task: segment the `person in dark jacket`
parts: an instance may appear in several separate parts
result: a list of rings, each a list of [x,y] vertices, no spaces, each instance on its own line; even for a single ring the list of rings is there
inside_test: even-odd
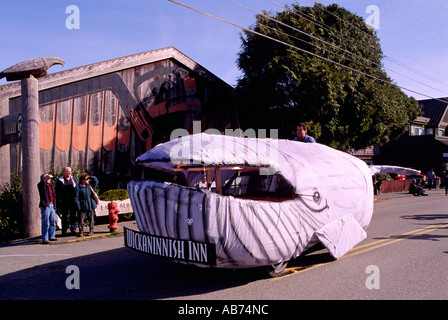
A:
[[[79,218],[78,222],[79,226],[79,235],[80,237],[84,236],[83,227],[83,223],[86,213],[90,221],[90,225],[89,236],[94,234],[94,211],[97,206],[96,202],[93,196],[94,189],[98,183],[98,178],[91,176],[87,173],[82,173],[80,176],[80,180],[75,190],[75,198],[74,198],[77,208],[79,212]]]
[[[55,188],[57,196],[57,202],[58,212],[60,212],[62,216],[62,236],[66,235],[67,230],[69,227],[72,234],[76,233],[77,221],[77,211],[76,204],[74,200],[75,194],[75,189],[78,184],[77,179],[72,175],[72,171],[70,167],[66,167],[64,170],[64,174],[56,180],[56,184]]]
[[[46,174],[41,174],[40,181],[37,185],[39,193],[40,199],[39,206],[41,210],[41,221],[42,243],[47,244],[51,241],[55,241],[58,239],[55,237],[56,227],[55,219],[56,197],[56,193],[53,184],[51,183],[52,175]]]

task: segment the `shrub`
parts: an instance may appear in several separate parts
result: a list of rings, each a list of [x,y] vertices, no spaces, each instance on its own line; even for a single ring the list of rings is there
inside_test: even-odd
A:
[[[378,181],[379,180],[384,180],[389,181],[393,180],[391,176],[387,173],[381,172],[383,173],[379,173],[375,174],[375,175]]]
[[[107,191],[100,195],[99,196],[100,200],[104,201],[123,200],[128,199],[129,197],[127,191],[123,189],[114,189],[116,190],[111,190]]]
[[[19,238],[23,235],[23,212],[21,173],[17,172],[12,175],[10,182],[0,187],[0,242],[11,240]]]

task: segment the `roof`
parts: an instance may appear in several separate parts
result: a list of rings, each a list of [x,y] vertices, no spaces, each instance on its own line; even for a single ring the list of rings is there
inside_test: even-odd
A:
[[[442,98],[438,99],[434,99],[420,100],[418,101],[422,106],[423,117],[431,118],[427,125],[429,127],[438,127],[442,121],[447,110],[448,103],[448,98]],[[440,100],[445,99],[447,102],[445,103]]]
[[[119,71],[151,63],[168,59],[172,59],[210,81],[220,83],[221,85],[230,86],[206,69],[175,48],[171,46],[164,48],[145,52],[104,61],[54,73],[49,74],[39,79],[39,90],[44,90],[62,85],[87,79]],[[20,96],[21,92],[20,82],[15,82],[0,86],[0,99]]]

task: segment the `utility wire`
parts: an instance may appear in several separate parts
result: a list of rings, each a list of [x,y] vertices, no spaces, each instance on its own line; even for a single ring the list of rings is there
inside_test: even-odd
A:
[[[298,16],[303,18],[301,15],[308,17],[303,19],[305,19],[315,24],[318,24],[325,29],[334,32],[358,45],[362,46],[368,50],[372,52],[372,48],[366,47],[356,39],[353,38],[321,22],[316,20],[310,16],[302,12],[299,13],[290,9],[287,4],[279,0],[274,0],[283,4],[285,9]],[[448,84],[407,65],[385,54],[383,58],[399,66],[417,74],[443,86],[448,87]],[[327,13],[331,15],[336,18],[342,22],[347,26],[351,26],[366,35],[370,36],[371,35],[361,29],[357,26],[353,24],[349,24],[338,16],[328,10],[320,4],[316,2],[316,6],[318,6]],[[407,78],[420,84],[445,94],[447,93],[438,89],[416,80],[406,76],[396,71],[389,68],[383,67],[399,75]],[[380,66],[380,65],[365,58],[362,58],[373,64]],[[280,7],[282,7],[271,0],[266,0]]]
[[[446,103],[447,101],[432,97],[423,93],[394,84],[389,81],[379,78],[357,69],[347,66],[343,64],[327,58],[285,42],[266,35],[251,29],[244,27],[232,22],[203,11],[190,6],[179,2],[174,0],[167,0],[173,3],[186,8],[210,17],[223,22],[234,26],[250,33],[263,37],[292,48],[305,53],[323,60],[334,64],[347,69],[364,75],[375,80],[391,85],[393,85],[403,90],[414,93],[433,99]]]
[[[314,36],[294,27],[293,27],[266,14],[257,11],[239,3],[233,0],[228,0],[228,1],[251,11],[270,20],[287,27],[302,34],[306,35],[314,39],[322,42],[330,46],[349,54],[354,56],[379,67],[380,69],[384,67],[380,64],[358,55],[353,53],[334,44]],[[442,93],[445,95],[448,95],[448,93],[439,89],[409,77],[403,74],[389,68],[383,68],[408,79],[416,82],[424,86]],[[260,24],[262,25],[276,31],[300,41],[305,42],[313,46],[322,50],[327,50],[311,43],[288,34],[284,32],[274,28],[268,26],[264,24]],[[339,31],[332,28],[322,23],[318,23],[324,26],[326,30],[335,32],[340,33]],[[360,64],[359,63],[349,58],[343,56],[337,53],[333,52],[336,55],[349,60],[356,64]],[[371,66],[363,64],[364,67],[371,68]],[[305,19],[313,23],[316,23],[309,19]]]
[[[382,67],[380,64],[371,61],[361,56],[355,54],[334,44],[312,35],[294,27],[287,24],[272,17],[263,13],[261,13],[255,10],[241,4],[233,0],[227,0],[230,2],[236,4],[253,12],[263,16],[277,23],[287,27],[295,31],[308,36],[312,38],[344,52],[357,57],[375,65]],[[312,45],[314,45],[308,42],[306,42]]]
[[[184,7],[205,15],[218,20],[229,24],[242,29],[250,33],[256,34],[256,35],[267,38],[274,41],[292,48],[324,60],[355,72],[357,72],[369,77],[388,84],[392,84],[391,82],[383,79],[378,78],[374,76],[357,69],[344,65],[338,62],[334,61],[330,59],[316,54],[307,50],[298,47],[280,40],[250,29],[239,25],[232,22],[197,9],[174,0],[168,0],[171,2]]]

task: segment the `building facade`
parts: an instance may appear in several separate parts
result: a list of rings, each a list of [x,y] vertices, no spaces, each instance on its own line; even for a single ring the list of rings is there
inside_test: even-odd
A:
[[[59,170],[68,165],[75,169],[86,170],[99,177],[106,184],[117,184],[131,177],[142,177],[145,169],[135,166],[135,159],[157,143],[168,141],[173,130],[183,128],[191,132],[194,121],[200,121],[201,129],[214,128],[223,131],[227,122],[236,123],[237,119],[233,88],[173,47],[146,52],[50,74],[39,79],[39,140],[41,173],[47,172],[53,168]],[[20,82],[0,86],[0,184],[9,181],[10,175],[21,168],[20,118],[21,104]]]
[[[375,164],[391,164],[414,168],[421,170],[424,174],[433,167],[439,176],[448,163],[448,98],[440,98],[438,99],[430,99],[418,101],[422,108],[422,115],[412,122],[409,126],[409,130],[397,140],[389,143],[381,148],[381,154],[374,157]]]

